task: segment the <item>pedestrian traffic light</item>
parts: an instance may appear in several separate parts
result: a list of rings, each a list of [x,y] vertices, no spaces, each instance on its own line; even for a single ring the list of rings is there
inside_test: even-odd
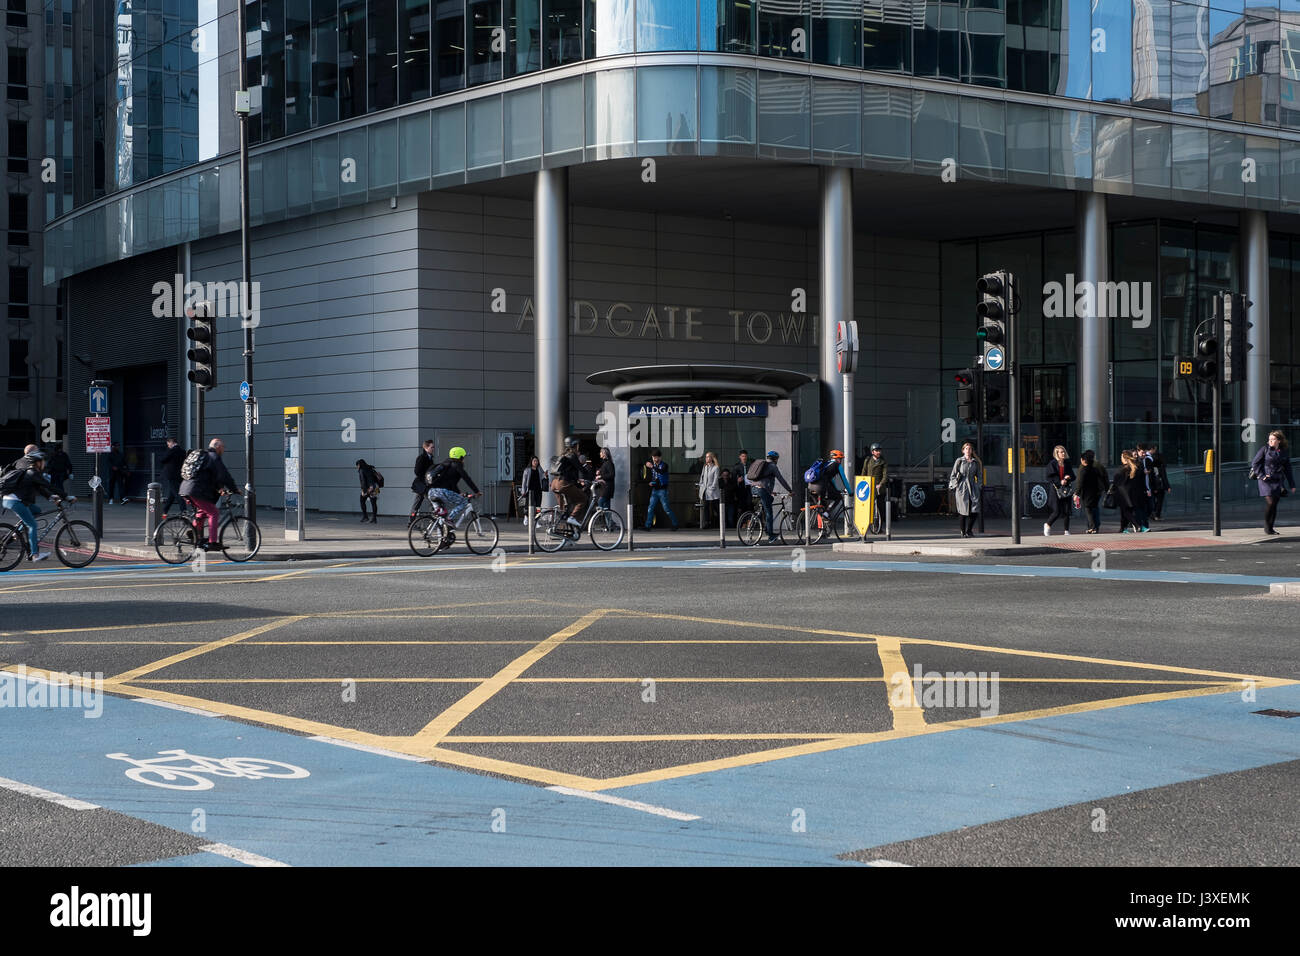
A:
[[[1246,319],[1248,309],[1253,303],[1242,293],[1224,294],[1223,295],[1223,340],[1224,384],[1246,380],[1247,352],[1254,347],[1247,341],[1248,337],[1247,332],[1254,325]]]
[[[1214,333],[1209,331],[1197,332],[1196,339],[1195,353],[1192,360],[1193,368],[1193,377],[1200,382],[1213,383],[1217,380],[1219,355],[1219,343]]]
[[[191,324],[185,333],[192,344],[186,355],[193,367],[187,373],[188,381],[208,390],[216,385],[215,334],[215,322],[212,316],[211,303],[201,302],[188,307],[186,312]]]
[[[988,423],[999,423],[1008,421],[1009,407],[1004,389],[996,383],[1000,380],[993,376],[986,384],[984,391],[984,413],[981,421]]]
[[[972,423],[978,418],[977,390],[977,371],[971,368],[967,368],[958,372],[954,377],[957,389],[957,415],[964,423]]]
[[[1008,284],[1006,272],[988,273],[977,281],[977,292],[981,298],[976,308],[980,324],[976,334],[982,349],[984,366],[993,371],[1002,371],[1005,367],[1005,358],[1000,355],[990,364],[989,351],[996,349],[1001,353],[1005,349],[1006,337],[1006,321],[1009,313],[1008,302]]]

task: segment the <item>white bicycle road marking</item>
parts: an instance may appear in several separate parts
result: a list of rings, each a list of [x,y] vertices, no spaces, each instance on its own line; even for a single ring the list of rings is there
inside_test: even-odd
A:
[[[212,758],[190,754],[182,749],[158,751],[159,757],[137,760],[124,753],[105,754],[106,758],[124,761],[134,765],[124,773],[133,781],[163,788],[181,790],[206,790],[214,787],[214,781],[202,775],[207,774],[217,777],[252,779],[299,779],[311,776],[308,770],[289,764],[260,758],[242,757]],[[179,765],[186,760],[191,762],[187,765]]]

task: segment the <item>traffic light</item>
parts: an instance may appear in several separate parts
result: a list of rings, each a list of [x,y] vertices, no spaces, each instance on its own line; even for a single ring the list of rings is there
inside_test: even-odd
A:
[[[192,344],[186,354],[193,367],[186,373],[189,381],[207,390],[216,386],[215,336],[216,328],[210,303],[200,302],[186,309],[191,324],[185,333]]]
[[[957,389],[957,416],[965,423],[971,423],[978,419],[977,388],[977,371],[971,368],[967,368],[958,372],[954,377]]]
[[[984,391],[984,414],[982,420],[986,423],[996,423],[1008,421],[1009,407],[1005,390],[998,384],[1000,380],[996,377],[992,377],[986,383]]]
[[[981,298],[976,311],[981,324],[976,334],[982,348],[984,367],[992,371],[1002,371],[1005,367],[1006,320],[1009,313],[1007,275],[1002,272],[986,274],[977,281],[977,292]],[[989,358],[990,351],[996,350],[992,363]]]
[[[1195,351],[1192,361],[1193,369],[1193,377],[1198,381],[1209,383],[1215,383],[1218,374],[1219,344],[1217,337],[1212,331],[1197,332]]]
[[[1246,319],[1248,309],[1253,303],[1242,293],[1229,294],[1224,293],[1223,298],[1223,344],[1224,384],[1246,380],[1246,364],[1247,352],[1254,347],[1247,341],[1247,332],[1254,325]]]

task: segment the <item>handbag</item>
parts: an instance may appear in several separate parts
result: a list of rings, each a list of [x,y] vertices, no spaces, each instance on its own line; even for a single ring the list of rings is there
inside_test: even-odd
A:
[[[1112,485],[1107,491],[1103,501],[1103,507],[1108,510],[1114,510],[1116,507],[1116,503],[1114,491],[1114,486]]]
[[[1070,486],[1054,485],[1054,488],[1059,499],[1065,499],[1074,497],[1074,492]]]

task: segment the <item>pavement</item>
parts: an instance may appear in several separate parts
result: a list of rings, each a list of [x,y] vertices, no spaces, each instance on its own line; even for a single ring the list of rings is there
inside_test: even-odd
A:
[[[866,541],[833,544],[834,551],[847,555],[862,554],[950,557],[982,557],[1082,552],[1096,549],[1115,550],[1190,549],[1230,545],[1275,543],[1300,535],[1300,528],[1279,527],[1281,536],[1264,536],[1256,513],[1224,517],[1220,538],[1212,534],[1209,516],[1170,516],[1143,534],[1084,534],[1081,520],[1075,522],[1075,534],[1042,536],[1040,518],[1023,518],[1019,545],[1011,539],[1009,518],[987,520],[986,533],[967,540],[956,536],[952,517],[920,514],[894,520],[890,541],[882,535]],[[362,524],[355,514],[308,512],[305,541],[285,541],[283,510],[261,507],[257,516],[264,536],[259,561],[408,557],[412,553],[407,542],[407,515],[380,516],[378,525]],[[145,542],[145,503],[132,501],[125,505],[105,504],[101,558],[158,559],[155,550]],[[638,525],[632,532],[631,550],[719,547],[718,529],[703,530],[684,526],[677,532],[657,529],[647,532]],[[497,517],[501,550],[508,553],[528,552],[528,532],[515,518]],[[83,498],[75,505],[75,517],[93,521],[90,504]],[[724,547],[744,550],[733,529],[727,529]],[[567,547],[563,553],[596,550],[585,537],[581,544]],[[459,540],[450,551],[451,555],[468,553]],[[1113,513],[1105,513],[1103,523],[1113,523]],[[626,537],[618,552],[629,550]],[[818,551],[828,550],[825,544],[814,547]]]

